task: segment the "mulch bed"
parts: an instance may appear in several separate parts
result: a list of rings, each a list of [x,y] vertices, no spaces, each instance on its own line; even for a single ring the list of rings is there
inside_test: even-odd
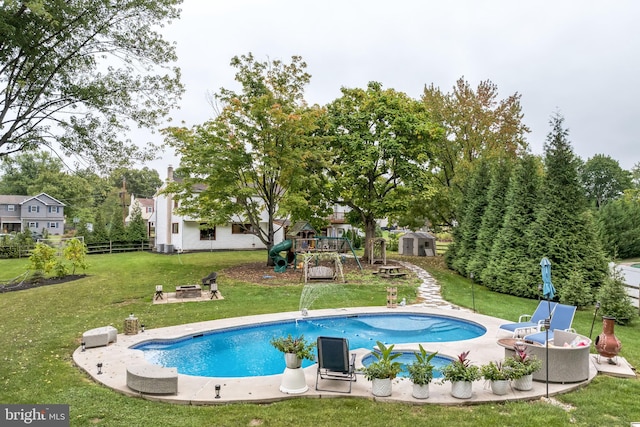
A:
[[[24,290],[38,287],[58,284],[65,283],[77,280],[87,276],[85,273],[80,275],[68,275],[62,278],[48,278],[36,280],[25,280],[21,282],[17,281],[14,283],[0,283],[0,293]]]

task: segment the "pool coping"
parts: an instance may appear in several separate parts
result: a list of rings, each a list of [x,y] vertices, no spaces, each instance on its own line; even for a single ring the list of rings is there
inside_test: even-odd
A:
[[[167,340],[208,332],[214,330],[251,324],[302,319],[301,313],[296,311],[220,319],[161,328],[146,328],[145,332],[132,335],[119,334],[116,342],[104,347],[95,347],[83,351],[79,347],[73,354],[73,361],[94,380],[118,392],[131,396],[138,396],[149,400],[183,404],[200,405],[221,404],[235,402],[271,402],[294,398],[366,397],[382,401],[393,401],[417,404],[468,404],[498,401],[532,400],[547,395],[547,383],[535,381],[532,391],[511,390],[504,396],[494,395],[484,380],[476,381],[473,386],[473,395],[471,399],[455,399],[450,394],[450,384],[434,381],[430,386],[430,395],[428,399],[416,399],[411,396],[412,384],[408,378],[396,378],[393,382],[393,394],[388,397],[374,397],[371,392],[371,383],[359,374],[350,394],[315,390],[317,364],[303,369],[309,390],[300,394],[288,394],[280,391],[282,374],[257,377],[227,378],[200,377],[178,374],[178,393],[174,395],[143,394],[129,389],[126,384],[126,367],[135,364],[148,364],[141,350],[133,350],[132,346],[154,339]],[[443,355],[453,357],[465,351],[471,350],[469,356],[473,363],[479,365],[504,358],[504,348],[497,344],[497,339],[505,336],[499,330],[499,325],[509,321],[463,310],[412,305],[398,308],[374,307],[365,307],[311,310],[306,318],[360,314],[399,313],[430,314],[472,321],[485,327],[487,332],[479,337],[462,341],[429,343],[422,343],[427,352],[437,351]],[[548,383],[548,396],[569,392],[588,383],[597,375],[598,370],[590,357],[589,379],[578,383],[562,384]],[[418,343],[406,344],[397,344],[394,349],[400,351],[418,350]],[[361,366],[362,357],[369,353],[370,349],[350,349],[357,355],[356,366]],[[338,389],[344,389],[345,383],[333,381]],[[221,385],[220,398],[216,398],[215,387]],[[102,374],[97,373],[97,362],[102,362]],[[331,382],[322,382],[325,388]]]

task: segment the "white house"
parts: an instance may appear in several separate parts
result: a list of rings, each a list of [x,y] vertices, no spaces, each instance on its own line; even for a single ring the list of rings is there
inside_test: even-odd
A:
[[[155,247],[158,252],[219,250],[233,250],[266,249],[266,247],[259,238],[250,232],[251,226],[245,223],[239,218],[235,221],[225,225],[212,228],[201,228],[205,223],[196,218],[182,216],[176,213],[178,202],[172,196],[160,193],[166,187],[165,183],[154,196],[154,212],[148,220],[155,224]],[[281,228],[276,230],[274,238],[276,243],[283,241],[285,231]],[[174,181],[173,168],[169,165],[167,178],[167,182]],[[261,220],[260,226],[267,230],[267,215],[265,212]]]

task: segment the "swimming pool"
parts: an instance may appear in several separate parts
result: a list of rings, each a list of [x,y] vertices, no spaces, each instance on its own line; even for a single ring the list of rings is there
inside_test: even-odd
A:
[[[444,316],[413,314],[365,314],[359,315],[320,317],[258,324],[222,329],[171,340],[153,340],[135,345],[133,349],[142,350],[147,361],[161,366],[176,367],[180,374],[209,377],[243,377],[281,374],[285,368],[284,357],[269,342],[271,338],[288,334],[303,335],[309,340],[315,341],[318,336],[335,336],[348,338],[351,349],[361,348],[372,349],[377,341],[390,344],[462,341],[485,335],[486,329],[475,322]],[[302,367],[312,365],[312,361],[305,360]]]

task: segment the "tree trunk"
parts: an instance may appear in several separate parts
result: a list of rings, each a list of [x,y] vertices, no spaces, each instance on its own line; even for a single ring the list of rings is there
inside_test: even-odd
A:
[[[370,258],[372,255],[370,252],[370,248],[368,244],[369,240],[375,238],[376,222],[374,218],[366,218],[365,225],[364,258],[364,262],[369,262]]]

